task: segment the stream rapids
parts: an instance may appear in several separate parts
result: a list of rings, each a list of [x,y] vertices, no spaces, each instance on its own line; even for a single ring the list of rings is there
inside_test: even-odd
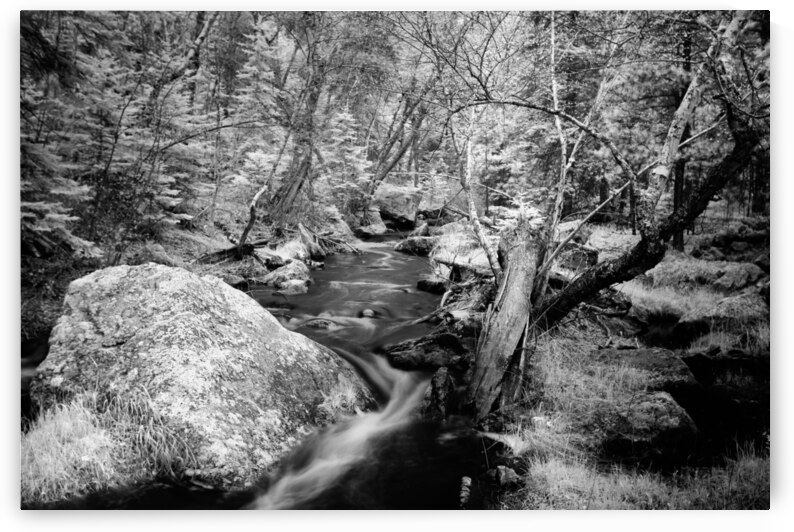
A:
[[[429,330],[429,325],[412,323],[438,308],[439,296],[416,290],[416,281],[429,267],[427,259],[395,252],[392,241],[364,242],[361,255],[336,255],[328,257],[324,269],[312,272],[314,281],[306,295],[283,296],[267,289],[253,290],[250,295],[277,317],[286,328],[299,332],[334,350],[349,362],[352,358],[376,395],[387,400],[379,411],[362,414],[327,428],[307,440],[283,461],[280,471],[264,493],[245,507],[252,509],[366,508],[436,509],[461,507],[461,482],[473,475],[482,446],[473,430],[461,425],[434,423],[418,420],[414,413],[424,397],[432,375],[419,372],[405,372],[392,368],[385,359],[372,353],[377,347],[419,337]]]

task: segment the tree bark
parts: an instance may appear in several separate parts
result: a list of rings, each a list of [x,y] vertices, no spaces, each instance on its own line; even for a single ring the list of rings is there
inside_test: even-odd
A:
[[[515,232],[513,242],[509,249],[498,294],[488,310],[483,329],[477,348],[474,368],[467,390],[466,402],[474,411],[475,419],[481,420],[488,415],[502,393],[502,384],[507,376],[506,372],[522,337],[531,309],[531,296],[536,273],[539,246],[537,241],[532,237],[527,223],[522,220]]]

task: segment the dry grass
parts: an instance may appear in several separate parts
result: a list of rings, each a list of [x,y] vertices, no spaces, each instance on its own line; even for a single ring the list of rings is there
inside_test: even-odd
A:
[[[41,414],[27,434],[23,435],[21,445],[21,498],[25,502],[58,500],[69,494],[78,494],[94,487],[111,485],[119,476],[115,456],[118,445],[107,431],[102,428],[95,414],[79,401],[64,405],[60,405]]]
[[[545,334],[540,338],[536,348],[535,379],[542,383],[544,408],[577,423],[588,423],[595,414],[605,405],[616,403],[646,389],[651,376],[648,372],[623,365],[607,365],[593,362],[589,355],[596,344],[582,339],[587,334],[582,331],[569,329],[559,334]]]
[[[554,334],[545,334],[538,338],[533,367],[532,397],[535,404],[503,439],[512,449],[514,454],[525,461],[528,469],[522,488],[503,497],[500,502],[503,509],[761,509],[769,507],[769,450],[743,449],[723,466],[703,469],[685,468],[671,475],[650,471],[629,470],[616,467],[606,469],[594,461],[592,451],[599,443],[601,418],[623,400],[647,388],[650,374],[633,368],[594,364],[589,356],[598,340],[592,331],[569,326]]]
[[[94,394],[87,394],[44,411],[21,438],[21,493],[23,502],[32,504],[49,502],[83,494],[96,489],[114,486],[151,478],[159,474],[175,474],[194,463],[194,459],[189,449],[174,429],[166,426],[145,397],[122,401],[118,398],[102,401]]]
[[[568,459],[552,458],[531,460],[524,487],[502,501],[505,509],[594,509],[611,510],[628,509],[637,510],[680,509],[769,509],[769,457],[747,452],[723,466],[683,471],[667,477],[659,473],[633,471],[615,467],[609,470],[600,470],[581,458]]]
[[[705,287],[685,289],[679,289],[672,286],[651,286],[637,279],[614,286],[617,290],[629,298],[633,306],[650,315],[680,317],[693,310],[713,308],[725,295]]]
[[[720,327],[714,328],[705,335],[695,340],[688,348],[688,352],[697,352],[706,350],[713,347],[719,347],[721,351],[726,352],[732,349],[738,349],[751,354],[768,354],[770,350],[770,327],[768,322],[757,322],[742,326],[734,327]]]

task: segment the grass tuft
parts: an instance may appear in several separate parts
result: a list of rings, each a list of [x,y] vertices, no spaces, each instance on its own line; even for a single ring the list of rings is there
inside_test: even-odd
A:
[[[603,470],[589,463],[584,457],[572,458],[545,457],[531,459],[524,487],[503,499],[503,507],[511,509],[592,509],[613,510],[626,509],[639,510],[684,509],[769,509],[769,456],[746,452],[724,466],[701,469],[689,469],[667,476],[660,473],[629,470],[616,466]]]
[[[31,504],[39,504],[81,495],[96,490],[153,478],[162,474],[174,476],[196,463],[190,450],[174,428],[167,426],[145,396],[123,401],[117,397],[101,401],[96,394],[87,394],[50,408],[41,413],[21,440],[22,501]]]
[[[688,348],[688,352],[698,352],[714,347],[719,347],[721,351],[726,352],[732,349],[738,349],[751,354],[762,355],[770,353],[770,331],[769,322],[758,322],[736,327],[716,327],[703,336],[695,340]]]
[[[638,311],[647,316],[674,316],[678,318],[689,312],[696,310],[713,308],[725,295],[705,287],[685,289],[679,289],[672,286],[651,286],[637,279],[616,285],[616,289],[630,299],[632,306],[636,307]]]

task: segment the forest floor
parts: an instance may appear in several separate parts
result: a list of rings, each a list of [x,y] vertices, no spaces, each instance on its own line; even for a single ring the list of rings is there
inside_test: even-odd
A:
[[[769,507],[769,446],[739,441],[727,443],[724,454],[710,457],[709,464],[698,460],[671,468],[658,468],[611,460],[603,454],[604,433],[602,429],[611,414],[634,395],[648,389],[651,383],[647,375],[630,367],[593,364],[592,356],[608,339],[597,325],[586,320],[577,324],[571,324],[538,339],[533,379],[525,408],[512,427],[514,451],[519,459],[522,482],[514,490],[506,492],[494,507],[504,509],[765,509]]]

